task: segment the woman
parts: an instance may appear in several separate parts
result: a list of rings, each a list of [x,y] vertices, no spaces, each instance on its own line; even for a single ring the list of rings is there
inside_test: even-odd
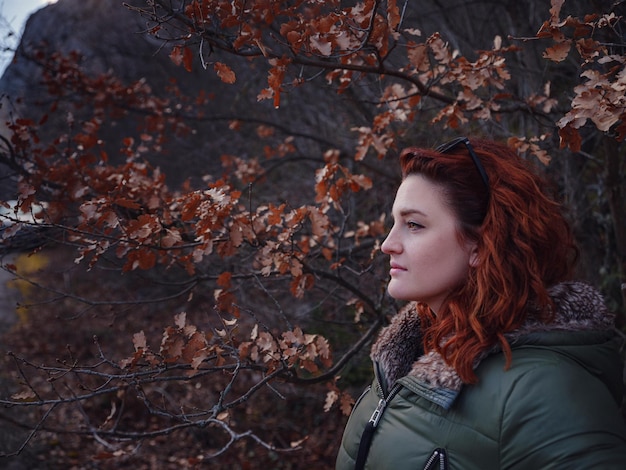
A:
[[[376,379],[357,402],[347,425],[337,461],[336,469],[569,469],[626,469],[626,429],[620,411],[623,384],[618,342],[612,320],[599,294],[587,284],[569,281],[577,253],[571,233],[558,205],[543,192],[544,182],[508,147],[489,141],[460,138],[435,150],[409,148],[401,153],[402,180],[392,210],[394,224],[381,249],[390,256],[389,295],[410,302],[381,333],[371,351]]]

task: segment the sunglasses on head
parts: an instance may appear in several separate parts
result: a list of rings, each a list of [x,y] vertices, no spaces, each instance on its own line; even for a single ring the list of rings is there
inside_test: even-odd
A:
[[[490,188],[488,176],[483,166],[475,152],[468,138],[466,137],[459,137],[451,141],[443,144],[437,147],[436,151],[440,153],[446,153],[450,151],[456,147],[461,144],[465,146],[477,169],[486,187],[488,195],[490,191]]]

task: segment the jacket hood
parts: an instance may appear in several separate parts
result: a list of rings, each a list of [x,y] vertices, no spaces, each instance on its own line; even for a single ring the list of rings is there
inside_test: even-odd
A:
[[[548,291],[555,304],[555,319],[547,325],[531,317],[521,328],[505,335],[513,350],[518,347],[528,345],[548,347],[570,357],[605,382],[614,394],[618,393],[614,379],[617,374],[621,386],[621,368],[615,358],[615,345],[611,340],[614,336],[614,316],[607,309],[600,293],[588,284],[580,282],[559,283]],[[422,355],[422,339],[419,319],[415,304],[411,303],[401,310],[381,332],[372,348],[371,356],[376,366],[377,378],[385,390],[403,377],[410,376],[412,381],[430,390],[460,391],[463,384],[454,368],[447,364],[441,355],[434,351]],[[480,356],[475,367],[488,355],[502,350],[498,345]]]

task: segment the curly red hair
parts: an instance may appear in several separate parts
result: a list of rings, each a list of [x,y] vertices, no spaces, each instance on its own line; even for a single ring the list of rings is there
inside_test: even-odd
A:
[[[421,174],[443,188],[447,203],[458,217],[460,239],[476,241],[479,264],[470,270],[467,281],[448,296],[435,318],[426,305],[420,305],[418,311],[425,326],[424,343],[425,351],[436,350],[453,366],[463,381],[469,383],[475,382],[474,364],[479,355],[499,342],[505,352],[508,368],[511,360],[511,349],[503,334],[519,328],[530,315],[549,322],[554,307],[546,290],[551,286],[567,279],[572,275],[578,252],[569,226],[558,203],[548,194],[546,181],[535,173],[529,164],[508,147],[493,141],[472,139],[471,144],[489,178],[488,190],[466,148],[461,144],[444,153],[429,149],[409,148],[402,152],[400,158],[403,177],[415,173]]]

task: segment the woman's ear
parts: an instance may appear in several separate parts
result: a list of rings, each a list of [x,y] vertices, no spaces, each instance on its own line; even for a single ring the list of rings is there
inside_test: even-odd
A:
[[[477,267],[479,263],[479,257],[477,245],[476,243],[472,243],[470,247],[469,266],[473,268]]]

